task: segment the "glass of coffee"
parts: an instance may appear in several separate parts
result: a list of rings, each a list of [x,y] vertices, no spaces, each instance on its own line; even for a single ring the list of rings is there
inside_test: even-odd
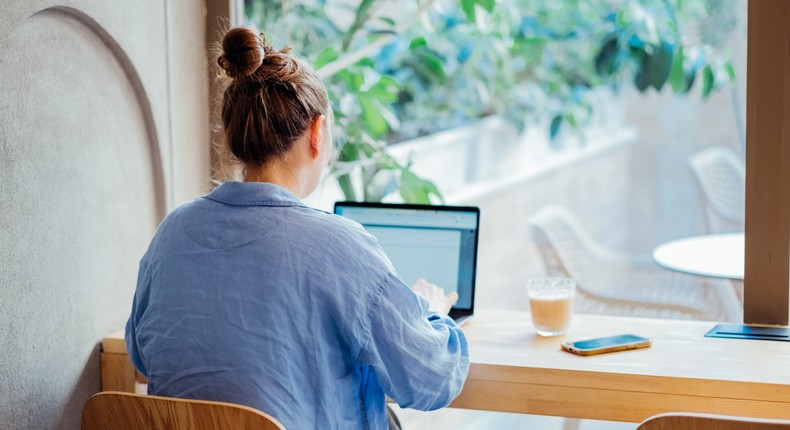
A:
[[[529,298],[532,321],[537,333],[542,336],[557,336],[565,333],[570,325],[573,308],[573,300],[577,283],[571,278],[547,277],[530,279],[527,284],[527,289]]]

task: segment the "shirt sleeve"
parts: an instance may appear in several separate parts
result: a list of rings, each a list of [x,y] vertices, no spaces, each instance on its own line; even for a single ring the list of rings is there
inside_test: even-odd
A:
[[[371,308],[369,333],[357,359],[360,364],[372,367],[384,392],[402,407],[424,410],[433,410],[447,406],[461,391],[469,370],[468,344],[464,333],[451,318],[429,312],[427,300],[415,293],[393,274],[388,274],[380,287],[377,300]]]
[[[131,314],[127,322],[125,332],[125,338],[128,354],[136,370],[147,377],[148,375],[147,368],[142,358],[137,336],[137,325],[139,318],[145,310],[147,306],[150,286],[150,274],[145,256],[141,261],[138,274],[137,287],[133,300],[132,309]]]

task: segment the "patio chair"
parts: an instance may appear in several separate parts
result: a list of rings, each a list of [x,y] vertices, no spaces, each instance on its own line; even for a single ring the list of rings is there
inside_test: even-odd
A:
[[[651,417],[644,421],[638,426],[637,430],[790,430],[790,421],[786,420],[749,418],[720,415],[689,413],[666,413]]]
[[[730,149],[718,146],[709,148],[694,154],[689,158],[689,162],[703,196],[703,202],[708,230],[712,233],[735,232],[740,232],[744,231],[745,207],[745,170],[743,160]]]
[[[239,429],[274,430],[284,430],[283,426],[272,417],[258,410],[245,406],[221,402],[180,399],[120,392],[100,392],[89,398],[83,409],[81,430],[144,430],[155,429],[188,430]]]
[[[731,284],[725,280],[707,279],[670,271],[660,267],[650,257],[634,256],[613,251],[596,243],[567,210],[556,206],[547,206],[528,221],[540,252],[548,275],[574,278],[577,282],[577,297],[575,307],[578,312],[635,316],[723,321],[741,321],[742,307]]]

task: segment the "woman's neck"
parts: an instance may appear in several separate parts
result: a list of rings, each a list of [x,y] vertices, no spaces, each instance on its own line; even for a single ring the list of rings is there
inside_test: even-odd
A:
[[[271,162],[259,167],[249,167],[245,169],[243,182],[266,182],[281,186],[300,198],[305,198],[304,191],[303,181],[300,180],[301,175],[281,162]]]

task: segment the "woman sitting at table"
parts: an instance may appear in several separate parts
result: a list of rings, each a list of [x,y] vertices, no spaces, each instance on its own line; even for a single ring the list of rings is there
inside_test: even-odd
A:
[[[127,349],[136,368],[148,378],[148,394],[231,402],[250,406],[271,414],[288,429],[383,429],[393,422],[385,407],[385,394],[403,407],[428,410],[445,407],[460,393],[469,368],[466,338],[461,329],[446,315],[457,297],[421,280],[414,287],[418,295],[402,282],[376,241],[357,223],[307,206],[300,200],[314,191],[333,155],[332,113],[324,85],[310,67],[289,55],[289,49],[277,50],[267,44],[264,37],[249,29],[236,27],[225,34],[218,63],[231,79],[224,94],[222,116],[228,147],[244,168],[244,182],[226,182],[207,195],[173,210],[160,226],[140,264],[137,288],[126,330]]]

